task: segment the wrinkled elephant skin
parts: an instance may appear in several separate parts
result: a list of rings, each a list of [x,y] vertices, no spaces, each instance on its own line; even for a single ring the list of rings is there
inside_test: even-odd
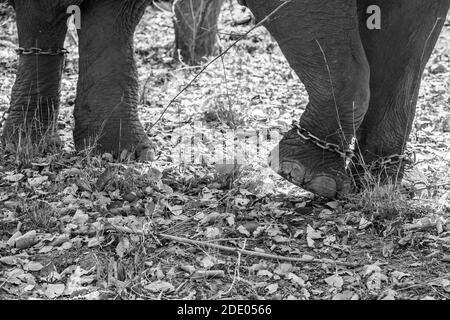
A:
[[[369,164],[381,158],[404,152],[406,140],[409,135],[414,117],[421,77],[444,23],[450,4],[450,0],[306,0],[285,2],[276,0],[244,0],[244,4],[253,12],[258,22],[275,12],[264,24],[278,43],[286,58],[305,86],[309,96],[309,103],[299,122],[301,126],[323,142],[339,145],[341,150],[348,150],[353,137],[357,142],[356,154],[362,155],[361,163]],[[346,160],[336,153],[322,148],[298,135],[296,129],[292,129],[283,138],[271,155],[271,167],[293,183],[319,195],[332,198],[342,196],[351,190],[351,184],[360,176],[358,162],[350,175],[346,171]],[[373,5],[379,6],[381,14],[381,29],[368,29],[366,22],[370,16],[366,10]],[[403,165],[384,171],[384,181],[401,178]]]

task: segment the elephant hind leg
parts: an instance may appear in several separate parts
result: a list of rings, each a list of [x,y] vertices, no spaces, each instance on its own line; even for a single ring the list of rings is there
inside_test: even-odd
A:
[[[412,127],[422,74],[444,24],[450,1],[446,0],[436,0],[430,1],[408,0],[387,1],[381,0],[367,0],[358,2],[360,19],[364,21],[367,17],[365,11],[368,5],[379,5],[381,12],[381,30],[369,30],[365,27],[365,23],[361,23],[360,33],[371,71],[370,87],[371,97],[368,111],[358,132],[358,145],[365,164],[369,165],[381,157],[386,157],[395,154],[401,155],[404,151],[407,140]],[[391,168],[382,168],[382,175],[387,175],[382,179],[398,180],[402,175],[402,168],[395,166]]]
[[[272,16],[266,24],[267,28],[278,43],[287,60],[305,86],[309,96],[309,103],[299,122],[302,127],[323,141],[338,145],[343,149],[347,149],[367,110],[370,95],[369,88],[370,71],[359,35],[356,0],[303,0],[289,2]],[[284,136],[279,145],[272,153],[271,167],[293,183],[317,194],[332,198],[348,192],[350,188],[350,181],[345,172],[345,160],[336,153],[321,148],[300,136],[294,128]],[[246,4],[259,21],[274,11],[281,2],[273,0],[269,1],[246,0]]]

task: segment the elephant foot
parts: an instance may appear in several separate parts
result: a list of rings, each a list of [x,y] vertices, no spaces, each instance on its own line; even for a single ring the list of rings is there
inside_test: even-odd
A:
[[[139,121],[134,118],[134,121],[112,122],[108,123],[103,127],[99,127],[97,122],[86,126],[76,122],[74,133],[74,137],[75,145],[77,150],[92,150],[96,153],[100,154],[109,153],[113,155],[118,161],[138,161],[140,162],[153,161],[155,157],[155,147],[148,137],[145,131]]]
[[[101,138],[97,140],[93,148],[95,152],[100,154],[107,153],[111,153],[118,161],[135,161],[142,162],[153,161],[155,158],[155,147],[146,135],[132,135],[134,136],[122,137],[120,139],[122,143],[118,146],[117,143],[113,143],[109,137]],[[81,147],[81,145],[77,143],[77,149],[79,150],[86,149],[86,147]]]
[[[133,147],[129,150],[127,149],[123,149],[120,155],[120,160],[124,160],[128,159],[132,161],[144,162],[153,161],[154,161],[155,157],[155,149],[153,145],[151,144],[149,140],[145,143],[141,143],[136,146],[138,147]]]
[[[331,152],[323,150],[311,143],[303,140],[296,135],[295,131],[291,130],[280,142],[278,146],[273,149],[270,155],[269,164],[275,172],[292,183],[320,196],[328,198],[341,198],[351,191],[351,183],[350,179],[345,172],[345,164],[343,159],[338,155]]]

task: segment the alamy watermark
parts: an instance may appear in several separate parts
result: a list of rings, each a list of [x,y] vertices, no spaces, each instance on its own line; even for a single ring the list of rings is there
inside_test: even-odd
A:
[[[376,5],[372,5],[367,8],[366,14],[371,14],[371,16],[366,20],[366,25],[369,30],[377,30],[381,29],[381,8]]]
[[[170,134],[170,140],[171,148],[170,157],[172,162],[179,165],[194,164],[237,164],[241,165],[245,164],[254,163],[266,164],[268,155],[270,151],[279,141],[282,135],[278,130],[272,129],[263,129],[240,128],[233,130],[220,130],[212,128],[204,127],[202,121],[196,121],[194,123],[177,128]]]
[[[366,25],[369,30],[377,30],[381,29],[381,8],[376,5],[371,5],[367,8],[366,13],[371,15],[369,16],[366,22]],[[67,8],[67,12],[70,16],[67,20],[67,25],[74,24],[75,28],[79,30],[81,29],[81,10],[79,6],[75,5],[72,5]]]
[[[69,28],[72,23],[74,25],[76,29],[80,30],[81,28],[81,10],[79,6],[75,5],[72,5],[67,8],[66,13],[70,14],[70,16],[67,20],[67,25]]]

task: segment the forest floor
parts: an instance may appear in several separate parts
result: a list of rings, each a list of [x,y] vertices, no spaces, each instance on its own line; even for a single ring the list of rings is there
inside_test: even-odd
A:
[[[141,84],[140,117],[151,138],[158,147],[157,160],[151,163],[112,163],[109,155],[76,154],[72,148],[73,110],[77,77],[77,40],[72,31],[67,39],[68,54],[62,84],[62,106],[57,125],[65,145],[62,153],[17,157],[0,152],[0,299],[346,299],[449,299],[450,293],[450,20],[447,24],[425,72],[412,134],[407,148],[415,153],[416,167],[426,174],[427,188],[412,195],[404,195],[392,190],[372,191],[343,201],[328,201],[314,196],[277,176],[266,164],[266,157],[279,138],[278,132],[288,131],[293,119],[298,119],[307,104],[306,90],[288,66],[278,47],[263,28],[256,29],[224,56],[205,70],[193,84],[174,101],[158,121],[168,103],[200,71],[172,58],[174,36],[170,14],[149,8],[136,32],[136,50]],[[13,17],[1,16],[0,21],[0,116],[7,109],[17,66],[16,46],[17,38]],[[221,154],[223,146],[241,129],[255,133],[259,143],[246,143],[246,163],[238,166],[214,164],[214,158]],[[252,26],[233,26],[232,16],[241,15],[240,8],[226,5],[222,15],[219,35],[222,48],[226,47]],[[202,138],[191,140],[190,133]],[[188,156],[180,159],[181,150]]]

